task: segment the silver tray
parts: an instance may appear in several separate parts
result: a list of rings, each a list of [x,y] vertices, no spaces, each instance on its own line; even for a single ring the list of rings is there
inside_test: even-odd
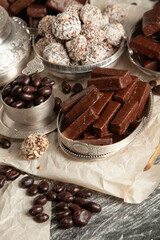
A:
[[[124,51],[126,46],[126,37],[122,40],[120,45],[117,51],[110,57],[104,60],[103,61],[88,65],[73,66],[69,66],[63,65],[54,64],[48,61],[38,54],[37,50],[36,52],[35,39],[34,34],[30,37],[32,37],[32,43],[35,54],[42,60],[45,67],[51,73],[57,77],[62,78],[69,80],[73,80],[82,79],[80,78],[86,79],[90,77],[90,74],[93,68],[98,67],[104,67],[108,66],[117,60],[118,60]]]
[[[1,135],[15,139],[23,139],[25,138],[32,133],[39,134],[46,134],[51,132],[55,130],[56,128],[56,115],[53,114],[53,117],[48,119],[49,120],[44,123],[45,122],[38,122],[38,124],[30,126],[17,123],[10,119],[6,113],[5,112],[2,104],[0,101],[0,133]]]
[[[82,159],[91,160],[89,159],[96,160],[106,158],[111,155],[119,151],[123,148],[125,147],[133,141],[143,130],[147,124],[150,118],[152,110],[153,104],[152,96],[152,92],[150,92],[150,95],[145,107],[142,118],[139,121],[139,123],[135,130],[132,133],[122,140],[113,144],[104,146],[98,146],[92,145],[77,141],[69,139],[63,136],[63,135],[60,130],[61,128],[61,124],[63,120],[64,116],[62,112],[60,112],[58,116],[57,121],[58,138],[59,144],[62,150],[68,155],[75,158]]]
[[[138,35],[142,33],[142,20],[139,21],[135,24],[131,30],[127,40],[128,55],[131,62],[139,69],[144,73],[148,75],[153,77],[158,78],[160,77],[160,71],[155,71],[148,69],[147,69],[143,67],[134,53],[134,52],[130,47],[129,45],[131,40]]]

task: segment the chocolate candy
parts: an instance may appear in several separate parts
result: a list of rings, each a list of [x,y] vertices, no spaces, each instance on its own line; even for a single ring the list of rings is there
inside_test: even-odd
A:
[[[3,97],[10,95],[12,87],[11,89],[11,85],[8,85],[3,89],[2,94]]]
[[[35,105],[38,105],[44,102],[45,102],[46,98],[43,96],[41,96],[37,98],[34,100]]]
[[[80,227],[82,227],[88,224],[88,223],[91,218],[91,212],[85,209],[81,209],[77,211],[73,214],[73,220],[75,224],[76,225]]]
[[[67,191],[62,191],[64,192],[59,193],[57,197],[57,200],[61,202],[62,201],[67,202],[68,203],[73,202],[74,198],[72,194],[71,193]]]
[[[131,40],[130,44],[130,48],[134,50],[136,52],[144,55],[154,59],[160,60],[160,44],[159,44],[152,39],[144,36],[142,35],[138,35],[138,36]]]
[[[80,187],[78,186],[70,186],[72,187],[68,187],[67,190],[69,192],[73,195],[74,195],[80,191]]]
[[[150,81],[149,82],[149,83],[151,87],[152,88],[156,86],[157,85],[157,81],[156,80],[152,80]]]
[[[93,88],[90,92],[83,97],[71,110],[65,115],[65,118],[68,125],[70,124],[82,114],[90,107],[95,103],[103,96],[102,93],[101,94],[97,88]]]
[[[14,97],[10,96],[8,96],[4,98],[4,102],[8,105],[12,105],[14,101]]]
[[[154,71],[155,70],[157,69],[158,65],[158,64],[157,60],[153,59],[150,58],[144,55],[140,55],[139,53],[138,58],[143,67]]]
[[[3,187],[6,180],[7,179],[5,175],[0,174],[0,188],[2,188]]]
[[[9,4],[7,0],[1,0],[0,2],[0,6],[1,6],[7,10],[9,9]]]
[[[138,110],[138,101],[134,102],[131,101],[124,104],[124,105],[115,117],[111,123],[111,126],[110,131],[114,133],[119,135],[123,135],[127,129],[131,122],[133,122],[135,120],[135,116],[137,116]]]
[[[34,216],[43,212],[43,206],[41,205],[37,205],[39,204],[35,205],[29,210],[29,214],[32,216]]]
[[[82,91],[83,89],[82,85],[80,83],[76,83],[73,87],[72,90],[74,93],[78,93]]]
[[[39,223],[47,222],[46,221],[50,218],[49,217],[48,215],[44,213],[39,213],[41,214],[37,214],[34,218],[35,221]]]
[[[84,208],[90,211],[91,212],[95,212],[96,213],[101,212],[102,209],[100,205],[94,202],[90,201],[88,203],[87,201],[84,205],[83,203],[83,208]]]
[[[23,91],[26,93],[33,93],[37,90],[34,86],[28,85],[27,85],[23,87]]]
[[[77,197],[74,199],[74,203],[75,203],[82,207],[85,202],[85,200],[81,197]]]
[[[39,187],[39,192],[42,193],[44,193],[48,191],[49,187],[49,185],[47,181],[43,180],[39,183],[38,189]]]
[[[18,101],[13,102],[12,107],[17,108],[23,108],[25,106],[25,102],[21,100],[16,100]]]
[[[114,93],[113,91],[108,91],[110,92],[104,92],[102,97],[92,106],[93,108],[97,113],[99,115],[101,114],[105,107],[111,100]]]
[[[13,81],[12,85],[14,86],[16,82],[20,85],[25,86],[30,84],[30,77],[26,75],[20,75],[22,76],[18,76],[15,80],[16,81]]]
[[[91,73],[92,78],[102,77],[109,76],[122,76],[127,79],[128,78],[130,77],[130,73],[129,70],[122,70],[110,68],[105,68],[97,67],[93,69]]]
[[[38,87],[39,87],[41,82],[41,78],[39,74],[37,73],[35,73],[31,75],[31,81],[33,86]]]
[[[30,101],[34,99],[34,94],[32,93],[28,93],[24,92],[20,94],[19,97],[22,101]]]
[[[111,137],[104,137],[102,138],[85,139],[76,139],[76,141],[83,142],[87,144],[96,145],[102,146],[105,145],[109,145],[113,143],[113,138]]]
[[[31,196],[35,196],[38,192],[38,185],[36,184],[34,184],[28,188],[27,191],[27,195]]]
[[[55,84],[54,80],[50,80],[48,77],[44,77],[41,81],[40,85],[41,87],[46,86],[51,87]]]
[[[58,183],[56,183],[53,188],[54,192],[59,193],[63,191],[65,187],[65,184],[60,182]]]
[[[70,209],[69,208],[68,204],[65,202],[59,202],[56,206],[56,208],[57,212],[61,212],[62,211]]]
[[[46,86],[39,88],[38,93],[39,91],[39,94],[45,97],[50,96],[52,92],[52,89],[50,87]]]
[[[7,180],[14,180],[19,177],[21,173],[20,172],[19,170],[13,169],[12,170],[6,173]]]
[[[56,217],[59,221],[65,217],[68,216],[70,216],[72,213],[69,209],[61,212],[58,212],[56,213]]]
[[[20,183],[23,188],[28,188],[33,185],[34,181],[34,178],[31,176],[27,176],[23,178],[22,178]]]
[[[81,207],[77,204],[72,204],[70,207],[70,209],[72,212],[73,213],[81,209]]]
[[[34,204],[46,205],[45,204],[47,203],[47,199],[45,195],[41,195],[37,196],[34,200]]]
[[[63,1],[55,0],[47,0],[46,5],[48,7],[52,9],[57,12],[63,12],[66,7],[74,3],[79,3],[77,4],[81,5],[79,4],[84,5],[86,1],[84,0],[78,0],[80,1],[76,0],[68,0],[70,1],[62,0]]]
[[[93,126],[94,130],[99,137],[104,137],[106,133],[108,130],[108,126],[110,122],[113,118],[115,115],[119,110],[121,106],[121,104],[113,101],[111,101],[105,109],[102,114],[99,118],[94,124]],[[103,139],[102,140],[103,142]],[[112,144],[112,141],[111,142]]]
[[[0,174],[5,175],[9,172],[13,170],[13,168],[9,166],[6,166],[1,169],[0,170]]]
[[[90,108],[87,110],[82,114],[72,123],[61,133],[66,137],[71,139],[75,139],[80,135],[94,122],[99,118],[99,116],[95,111],[94,109]]]
[[[45,6],[41,4],[32,3],[32,4],[28,6],[27,10],[27,14],[29,17],[40,18],[41,18],[47,15],[47,10]]]
[[[81,190],[77,193],[80,197],[85,198],[91,197],[93,193],[91,190],[83,189]]]
[[[73,227],[74,225],[73,221],[72,216],[67,216],[63,218],[60,222],[60,226],[65,229],[67,229]]]
[[[48,191],[45,195],[48,201],[52,201],[56,200],[57,194],[53,191]]]
[[[11,91],[12,96],[16,97],[17,96],[21,93],[23,88],[22,87],[21,85],[15,85]]]
[[[153,93],[157,95],[160,95],[160,85],[156,85],[158,86],[154,86],[152,89]]]
[[[63,81],[62,84],[62,91],[67,94],[71,92],[71,87],[67,81]]]
[[[10,8],[10,11],[11,9],[12,13],[17,14],[22,10],[28,6],[33,2],[36,0],[24,0],[26,1],[22,0],[18,0],[12,4]]]
[[[58,97],[55,97],[55,103],[54,110],[57,114],[58,113],[61,107],[62,100]]]
[[[10,148],[11,144],[11,143],[8,139],[4,138],[0,138],[0,147],[6,149]]]

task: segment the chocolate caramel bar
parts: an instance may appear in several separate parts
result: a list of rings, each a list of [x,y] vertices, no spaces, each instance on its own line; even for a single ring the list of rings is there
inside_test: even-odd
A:
[[[77,139],[78,136],[82,134],[85,130],[99,118],[99,116],[91,107],[88,109],[82,114],[66,128],[62,133],[66,138],[73,139]]]
[[[124,105],[112,121],[110,125],[110,131],[116,134],[122,135],[125,134],[126,131],[131,122],[134,121],[136,114],[137,116],[138,108],[138,102],[128,102],[124,104]]]
[[[98,145],[102,145],[100,146],[104,145],[108,145],[113,143],[113,141],[112,137],[107,137],[109,138],[101,138],[87,139],[76,139],[77,141],[87,143],[85,144]]]
[[[114,117],[116,113],[117,113],[121,106],[121,104],[113,101],[111,101],[105,109],[102,114],[96,122],[94,123],[93,128],[96,133],[99,137],[104,137],[108,131],[108,126],[110,122]]]
[[[138,58],[143,67],[154,71],[158,68],[158,63],[156,59],[152,59],[144,55],[140,55],[139,53]]]
[[[15,13],[15,15],[28,6],[36,0],[18,0],[12,4],[10,8],[10,10],[11,10],[14,15]]]
[[[28,5],[27,11],[27,15],[30,17],[35,18],[41,18],[47,15],[47,11],[46,7],[41,4],[32,3],[29,7]]]
[[[93,69],[91,73],[91,77],[94,78],[100,77],[111,76],[122,76],[128,78],[130,74],[129,70],[122,70],[110,68],[105,68],[97,67]]]
[[[100,115],[105,107],[111,100],[114,93],[114,91],[110,91],[108,92],[104,92],[102,97],[92,106],[94,108],[98,115]]]
[[[144,36],[142,35],[138,35],[138,36],[131,40],[130,44],[130,48],[131,48],[136,52],[147,56],[154,59],[160,60],[160,44],[159,44],[152,39]]]

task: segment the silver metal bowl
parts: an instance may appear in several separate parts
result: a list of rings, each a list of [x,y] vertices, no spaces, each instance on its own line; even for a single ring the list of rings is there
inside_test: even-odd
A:
[[[25,108],[19,109],[12,107],[8,105],[3,101],[2,94],[1,95],[1,99],[4,110],[10,119],[18,123],[26,125],[36,125],[38,128],[38,125],[42,125],[42,123],[49,123],[50,120],[51,122],[53,115],[53,111],[55,103],[54,94],[52,90],[52,94],[49,97],[45,102],[38,105],[34,107],[29,108]],[[3,88],[2,92],[3,94],[3,90],[7,87],[7,85]]]
[[[128,135],[127,137],[120,141],[110,145],[101,146],[97,146],[89,144],[84,143],[79,141],[69,139],[64,136],[61,132],[61,128],[62,122],[64,118],[64,113],[60,112],[57,119],[58,140],[61,148],[65,153],[75,158],[81,159],[92,160],[96,160],[100,159],[105,158],[117,152],[128,145],[129,144],[142,132],[148,122],[149,121],[152,110],[152,106],[153,102],[152,97],[152,92],[151,92],[148,100],[144,109],[142,118],[139,121],[139,123],[135,130]]]
[[[127,41],[128,55],[131,62],[140,70],[144,73],[148,75],[153,77],[158,78],[160,77],[160,71],[154,71],[143,67],[139,61],[136,55],[132,49],[131,49],[129,45],[130,45],[130,41],[135,37],[140,34],[142,34],[142,20],[139,21],[134,25],[129,34]]]
[[[71,80],[86,79],[90,77],[90,74],[93,68],[98,67],[105,67],[110,65],[117,60],[118,60],[124,51],[126,46],[126,37],[122,39],[121,43],[119,47],[115,53],[110,57],[104,60],[103,61],[88,65],[71,66],[54,64],[48,61],[41,56],[39,54],[36,48],[34,35],[32,35],[32,43],[35,54],[42,60],[45,67],[48,71],[57,77],[66,79],[67,80]]]

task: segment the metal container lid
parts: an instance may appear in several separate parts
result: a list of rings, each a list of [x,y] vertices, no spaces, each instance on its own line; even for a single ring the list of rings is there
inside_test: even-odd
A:
[[[0,36],[3,34],[6,29],[6,27],[8,23],[9,19],[9,14],[8,16],[7,10],[6,12],[4,8],[0,6]]]

